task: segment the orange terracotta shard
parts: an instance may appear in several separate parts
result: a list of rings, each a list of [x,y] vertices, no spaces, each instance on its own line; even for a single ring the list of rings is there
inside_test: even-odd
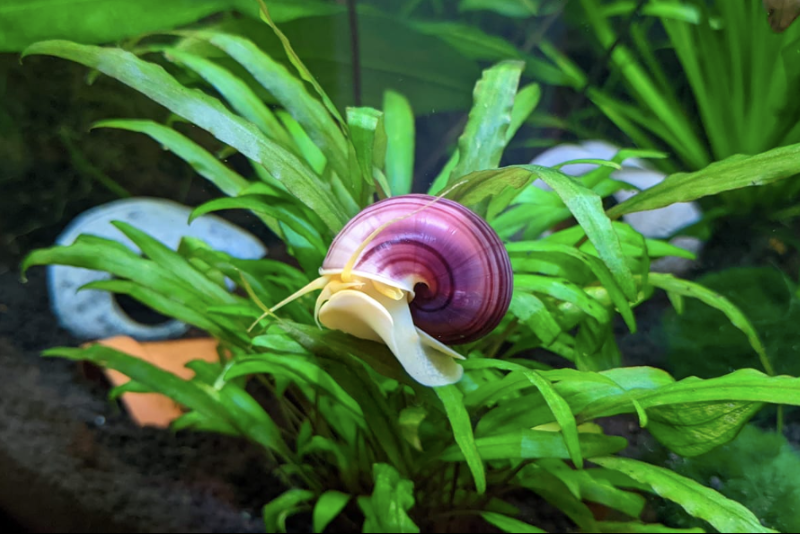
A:
[[[190,380],[194,375],[193,371],[184,366],[192,360],[203,360],[215,364],[220,360],[217,351],[218,341],[212,338],[188,339],[158,342],[139,342],[128,336],[120,336],[100,340],[91,344],[99,344],[142,359],[185,380]],[[166,396],[153,393],[126,393],[121,396],[121,401],[136,424],[140,426],[148,426],[166,428],[177,418],[183,414],[182,408]],[[130,381],[129,377],[115,370],[103,369],[104,374],[115,387],[122,385]]]

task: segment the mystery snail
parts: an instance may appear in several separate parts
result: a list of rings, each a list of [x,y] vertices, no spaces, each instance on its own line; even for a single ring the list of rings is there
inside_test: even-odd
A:
[[[512,291],[512,272],[509,257],[499,237],[483,219],[457,202],[427,195],[411,194],[381,200],[359,212],[335,238],[320,269],[321,276],[273,308],[270,312],[311,291],[322,290],[317,300],[315,316],[322,326],[386,344],[412,378],[425,386],[440,386],[459,382],[464,370],[454,360],[464,358],[445,344],[467,343],[485,336],[499,324],[509,307]]]

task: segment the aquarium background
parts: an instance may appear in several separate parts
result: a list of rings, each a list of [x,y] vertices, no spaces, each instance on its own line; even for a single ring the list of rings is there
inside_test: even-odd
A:
[[[71,220],[92,207],[128,197],[158,197],[194,207],[220,195],[188,165],[147,137],[116,129],[92,129],[93,123],[110,118],[148,119],[169,124],[211,152],[220,148],[211,136],[121,83],[77,64],[49,56],[20,57],[28,45],[45,39],[66,39],[85,44],[114,45],[139,52],[164,41],[171,31],[211,27],[245,36],[282,63],[291,65],[280,41],[259,18],[256,0],[158,0],[85,2],[0,0],[0,364],[4,370],[0,407],[0,506],[8,524],[31,531],[263,531],[262,506],[284,491],[257,446],[239,438],[136,427],[119,405],[106,399],[108,386],[97,367],[41,357],[43,349],[82,343],[59,326],[51,310],[45,269],[35,268],[21,282],[20,262],[32,250],[50,246]],[[415,130],[413,192],[425,192],[451,156],[468,117],[474,84],[485,67],[504,60],[524,60],[523,84],[539,84],[539,103],[503,155],[501,165],[526,164],[558,145],[599,139],[620,148],[651,149],[667,156],[648,163],[661,173],[693,172],[736,154],[752,155],[800,141],[800,23],[774,31],[762,0],[347,0],[266,1],[291,45],[339,110],[353,104],[381,108],[387,89],[404,94],[413,110]],[[703,283],[738,305],[755,327],[778,373],[799,376],[800,181],[795,177],[759,188],[738,189],[699,200],[704,217],[679,231],[704,243],[696,260],[682,266],[682,277]],[[725,450],[684,461],[666,450],[625,416],[608,421],[609,427],[632,442],[626,454],[675,470],[745,505],[770,527],[787,533],[800,530],[800,412],[790,407],[781,414],[783,436],[776,434],[777,410],[767,407]],[[640,331],[631,335],[618,316],[614,327],[624,365],[661,367],[676,376],[709,378],[760,364],[745,336],[716,311],[692,301],[680,317],[661,294],[636,309]],[[280,240],[253,215],[238,209],[217,214],[254,234],[267,246],[271,258],[296,264]],[[534,524],[549,531],[576,528],[557,508],[541,499],[517,504]],[[710,527],[653,497],[646,520],[675,528]],[[166,318],[126,297],[116,300],[132,318],[156,325]],[[215,152],[227,165],[243,174],[252,172],[242,154]],[[202,79],[157,58],[187,86],[202,88]],[[308,516],[290,518],[290,530],[307,531]],[[185,35],[180,45],[197,53],[204,46]],[[212,52],[211,57],[237,74],[244,70]],[[274,99],[253,82],[251,88],[269,103]],[[334,526],[341,531],[354,527],[345,521]],[[186,337],[201,337],[203,332],[192,328]]]

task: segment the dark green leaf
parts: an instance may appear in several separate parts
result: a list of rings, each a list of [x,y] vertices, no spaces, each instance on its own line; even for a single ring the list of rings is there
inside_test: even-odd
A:
[[[706,453],[734,439],[744,425],[762,408],[763,404],[751,402],[735,402],[713,403],[689,403],[664,406],[650,409],[648,430],[660,442],[674,452],[683,456],[690,457]]]
[[[473,475],[478,493],[483,494],[486,490],[486,477],[483,462],[475,443],[472,425],[469,415],[464,405],[463,396],[457,388],[451,385],[434,389],[444,405],[448,417],[450,421],[454,437]]]
[[[508,533],[531,534],[543,533],[547,531],[539,529],[521,521],[501,514],[490,512],[481,512],[481,517],[488,522],[502,531]]]
[[[387,178],[393,195],[403,195],[411,192],[413,183],[415,136],[415,128],[413,111],[409,102],[402,94],[389,90],[384,95],[383,103],[384,123],[388,139],[385,165]]]
[[[649,281],[653,286],[663,289],[671,294],[675,294],[687,297],[697,298],[706,304],[724,313],[731,322],[735,326],[745,334],[754,350],[758,354],[765,369],[770,375],[775,373],[760,339],[755,329],[745,315],[734,304],[724,297],[696,283],[680,279],[668,274],[652,273],[649,277]]]
[[[203,148],[173,129],[148,120],[130,120],[121,119],[97,122],[92,128],[117,128],[146,134],[174,153],[189,164],[201,175],[227,195],[236,195],[249,185],[248,181],[230,169]]]
[[[506,61],[484,71],[483,76],[475,86],[474,101],[465,130],[459,140],[459,160],[448,181],[449,186],[455,183],[462,177],[472,172],[497,168],[507,143],[507,134],[511,122],[513,105],[524,63],[515,61]]]
[[[262,133],[275,141],[288,150],[296,152],[292,139],[272,112],[247,84],[229,71],[215,63],[200,56],[174,48],[170,48],[164,51],[165,55],[169,60],[177,63],[195,72],[216,89],[229,103],[236,112],[256,125]]]
[[[194,32],[191,37],[204,39],[223,50],[246,69],[292,116],[315,142],[320,149],[335,172],[343,179],[349,176],[347,160],[347,145],[344,135],[325,106],[307,91],[302,81],[293,76],[287,68],[262,51],[254,42],[239,36],[210,32]]]
[[[314,494],[309,491],[297,489],[290,489],[263,507],[263,518],[267,534],[285,533],[286,529],[285,522],[287,517],[298,511],[298,508],[314,498]]]
[[[570,454],[566,446],[564,438],[560,432],[554,432],[531,430],[519,430],[511,433],[478,438],[475,441],[481,457],[484,461],[499,460],[552,458],[570,459]],[[618,452],[627,446],[627,442],[624,438],[591,434],[580,434],[580,447],[582,456],[588,459],[599,456]],[[454,447],[450,447],[442,455],[443,461],[463,461],[464,457],[460,450]]]
[[[373,471],[375,487],[371,496],[359,498],[358,502],[365,516],[364,532],[379,533],[418,533],[419,529],[413,522],[407,513],[415,504],[414,493],[414,483],[410,480],[401,477],[393,467],[385,464],[374,464]]]
[[[775,532],[763,527],[756,517],[742,505],[726,498],[713,490],[666,469],[632,459],[616,457],[594,458],[592,461],[606,468],[617,470],[640,482],[649,484],[658,495],[679,504],[691,515],[707,521],[721,532]]]
[[[327,527],[344,509],[350,500],[351,496],[334,490],[330,490],[321,495],[314,508],[313,515],[313,530],[315,534],[321,534]]]

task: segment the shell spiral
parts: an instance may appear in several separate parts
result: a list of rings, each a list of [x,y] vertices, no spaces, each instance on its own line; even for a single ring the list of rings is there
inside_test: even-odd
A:
[[[385,199],[369,206],[354,217],[335,238],[322,265],[320,274],[334,274],[341,272],[355,251],[375,230],[392,220],[424,208],[411,216],[390,224],[369,243],[356,260],[352,273],[412,292],[414,296],[410,304],[414,324],[423,331],[445,344],[467,343],[485,336],[499,324],[509,307],[513,287],[513,275],[508,255],[501,240],[490,226],[474,212],[454,201],[443,199],[431,204],[435,197],[418,194],[412,194]]]

